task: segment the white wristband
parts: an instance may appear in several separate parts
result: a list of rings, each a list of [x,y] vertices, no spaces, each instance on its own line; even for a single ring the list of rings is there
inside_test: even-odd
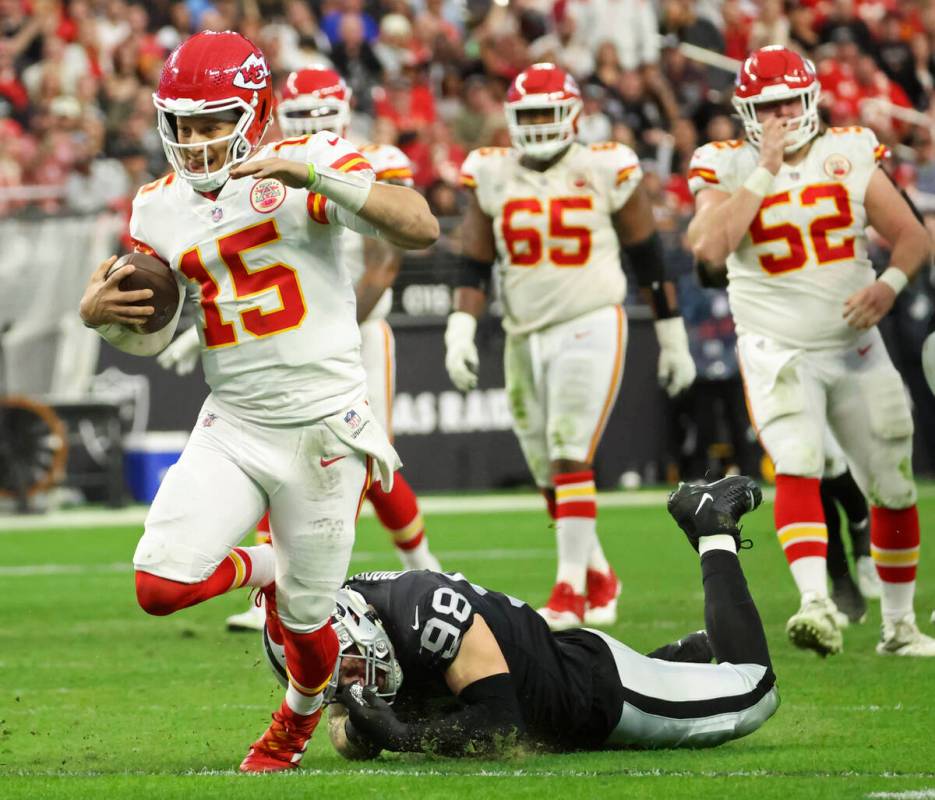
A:
[[[893,266],[888,266],[877,280],[889,286],[894,292],[897,295],[906,287],[909,281],[908,276],[900,268]]]
[[[309,191],[319,193],[336,204],[355,214],[364,206],[372,188],[372,181],[360,174],[341,172],[330,167],[313,166],[315,175],[306,187]]]
[[[743,184],[743,188],[760,197],[765,197],[769,192],[773,184],[774,176],[765,166],[758,166],[748,177]]]

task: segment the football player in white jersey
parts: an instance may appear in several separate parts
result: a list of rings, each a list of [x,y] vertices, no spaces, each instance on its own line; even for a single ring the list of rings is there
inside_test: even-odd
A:
[[[392,304],[392,286],[400,267],[400,251],[383,240],[365,236],[349,230],[344,233],[342,244],[344,259],[354,284],[361,341],[361,355],[367,380],[369,406],[387,432],[392,433],[392,411],[395,394],[395,339],[386,318]],[[276,111],[280,129],[285,137],[297,137],[324,132],[346,137],[351,115],[351,90],[337,72],[327,67],[313,66],[292,72],[284,83]],[[384,491],[383,484],[376,480],[366,493],[380,521],[390,533],[398,555],[405,569],[441,570],[440,564],[430,550],[423,520],[415,493],[401,474],[395,474],[391,491]],[[405,154],[393,145],[363,145],[359,150],[374,170],[377,181],[413,186],[412,166]],[[185,374],[193,369],[200,344],[194,328],[179,336],[159,357],[159,364]],[[245,611],[228,617],[226,623],[230,630],[262,630],[265,620],[262,596]],[[267,514],[257,525],[257,541],[268,541],[270,536],[269,518]]]
[[[687,233],[695,256],[713,272],[726,270],[730,303],[738,333],[738,350],[752,422],[777,469],[775,526],[801,597],[801,608],[788,620],[787,633],[794,644],[827,655],[842,650],[842,637],[826,587],[826,528],[819,494],[825,425],[830,427],[846,455],[856,481],[871,503],[871,550],[881,581],[882,634],[877,653],[935,657],[935,640],[920,633],[914,619],[913,600],[920,536],[911,458],[913,424],[902,380],[891,362],[876,325],[931,252],[928,234],[878,163],[885,151],[871,131],[860,127],[820,129],[818,109],[819,84],[812,64],[786,48],[772,45],[755,52],[742,64],[733,101],[745,125],[746,141],[710,142],[697,150],[690,165],[690,184],[696,195],[696,214]],[[891,265],[877,278],[867,257],[865,226],[869,224],[892,244]]]
[[[374,183],[370,165],[347,140],[323,134],[260,145],[272,113],[270,74],[263,54],[243,36],[230,32],[202,32],[185,41],[167,58],[154,99],[160,136],[174,172],[138,191],[129,227],[137,248],[164,260],[199,307],[202,362],[211,391],[179,462],[169,469],[149,512],[134,558],[138,602],[146,612],[162,616],[243,585],[264,591],[269,625],[286,650],[290,681],[285,698],[267,731],[252,745],[240,768],[249,773],[296,768],[320,717],[322,697],[339,644],[327,621],[351,555],[357,513],[374,466],[388,487],[399,459],[367,404],[352,283],[341,258],[340,236],[346,226],[405,247],[425,247],[433,242],[439,229],[422,196],[407,188]],[[151,335],[132,325],[154,310],[131,305],[150,291],[121,292],[118,284],[133,268],[126,266],[105,277],[115,257],[102,263],[92,276],[81,303],[81,317],[117,347],[141,355],[154,355],[166,346],[178,321]],[[268,507],[276,534],[275,546],[235,547]]]
[[[462,183],[471,190],[463,233],[464,248],[461,271],[445,335],[447,371],[455,386],[465,392],[476,386],[478,358],[474,340],[477,318],[483,313],[494,260],[499,262],[506,333],[505,366],[507,392],[516,432],[533,478],[542,490],[556,524],[558,563],[556,585],[541,612],[553,629],[615,622],[619,581],[604,556],[596,531],[596,496],[592,460],[620,387],[628,324],[621,304],[627,290],[619,252],[623,246],[655,315],[660,350],[659,377],[671,395],[689,387],[696,373],[672,284],[666,280],[660,243],[638,160],[629,147],[613,142],[583,146],[574,141],[582,97],[573,78],[560,68],[544,62],[532,66],[516,77],[507,95],[506,111],[513,148],[481,148],[470,153],[462,168]]]

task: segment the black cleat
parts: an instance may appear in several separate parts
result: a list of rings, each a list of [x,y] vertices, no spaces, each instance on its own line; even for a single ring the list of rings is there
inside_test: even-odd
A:
[[[840,612],[844,614],[850,623],[861,623],[865,621],[867,613],[867,603],[850,574],[832,579],[832,588],[831,597]]]
[[[739,522],[742,516],[758,507],[762,500],[762,492],[755,481],[745,476],[732,476],[707,484],[691,484],[681,483],[669,496],[667,507],[669,512],[686,535],[691,544],[697,552],[701,536],[724,534],[732,536],[739,551],[741,546]]]

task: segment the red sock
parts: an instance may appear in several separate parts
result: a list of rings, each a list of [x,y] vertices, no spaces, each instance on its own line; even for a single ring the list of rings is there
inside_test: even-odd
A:
[[[337,636],[330,624],[326,624],[312,633],[297,633],[283,627],[284,643],[290,683],[301,694],[312,697],[322,692],[330,679],[334,669],[339,650],[339,644]]]
[[[424,522],[418,506],[417,499],[411,487],[402,475],[397,472],[394,477],[393,486],[391,492],[384,492],[381,483],[374,483],[367,492],[367,497],[373,505],[376,514],[381,523],[391,534],[397,547],[403,550],[411,550],[418,546],[424,538]]]
[[[258,538],[261,535],[269,536],[271,532],[270,521],[270,512],[267,510],[256,526],[256,530]]]
[[[240,548],[234,548],[209,577],[196,583],[184,583],[164,578],[142,571],[136,571],[136,590],[139,605],[149,614],[163,616],[243,586],[251,576],[252,564],[249,554]]]
[[[919,555],[920,531],[917,507],[914,505],[904,509],[889,509],[871,505],[871,552],[881,580],[887,583],[907,583],[915,580]]]
[[[541,488],[540,490],[545,500],[547,508],[547,513],[552,520],[556,520],[557,514],[556,497],[554,488]]]
[[[774,520],[778,538],[790,566],[800,559],[806,557],[827,557],[827,532],[821,500],[819,479],[780,474],[776,476],[776,492],[774,510]]]
[[[780,474],[776,478],[776,495],[774,509],[774,517],[777,536],[788,562],[790,571],[801,596],[822,597],[827,596],[827,531],[820,494],[820,479]]]

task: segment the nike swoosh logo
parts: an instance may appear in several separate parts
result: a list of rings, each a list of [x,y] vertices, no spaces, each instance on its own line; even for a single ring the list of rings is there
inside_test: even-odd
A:
[[[320,466],[324,468],[329,466],[337,461],[342,459],[347,456],[340,456],[331,459],[327,459],[327,460],[323,457],[320,458]]]
[[[864,356],[871,349],[872,345],[873,344],[870,344],[865,347],[861,348],[857,348],[857,351],[860,356]]]
[[[335,146],[338,142],[339,141],[339,137],[335,137],[332,139],[328,140],[328,144],[331,146]]]
[[[713,501],[713,496],[708,493],[704,493],[698,506],[696,510],[695,515],[699,513],[706,501]]]
[[[418,605],[415,610],[415,619],[414,623],[411,627],[415,630],[418,630],[419,626],[419,610]]]

